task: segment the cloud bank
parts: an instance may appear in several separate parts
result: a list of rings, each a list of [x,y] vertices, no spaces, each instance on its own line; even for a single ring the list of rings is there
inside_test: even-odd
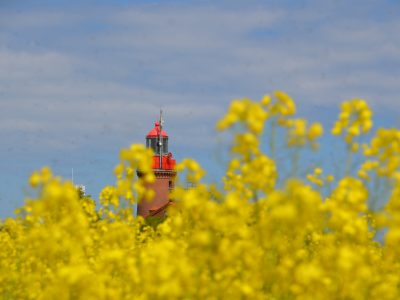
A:
[[[214,123],[223,113],[231,99],[246,96],[257,99],[276,89],[282,89],[291,94],[305,113],[314,114],[321,108],[332,111],[329,115],[333,122],[339,102],[352,97],[364,97],[377,109],[387,115],[400,113],[400,41],[397,37],[400,30],[399,5],[392,1],[264,1],[248,1],[251,5],[236,1],[225,1],[178,4],[139,2],[135,4],[102,4],[97,6],[71,1],[63,5],[32,5],[26,8],[15,3],[0,8],[0,132],[0,138],[6,142],[0,162],[5,169],[12,169],[11,163],[28,151],[34,160],[36,155],[58,157],[56,152],[82,154],[87,148],[103,157],[122,146],[134,142],[141,142],[162,108],[165,112],[167,128],[175,141],[175,150],[196,153],[200,149],[206,157],[212,151]],[[14,173],[16,178],[26,175]],[[188,137],[195,137],[189,142]]]

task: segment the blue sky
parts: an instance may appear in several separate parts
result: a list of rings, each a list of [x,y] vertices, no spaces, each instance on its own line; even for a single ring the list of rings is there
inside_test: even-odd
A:
[[[31,171],[45,165],[51,166],[57,174],[68,178],[73,167],[76,181],[86,185],[89,193],[96,198],[102,186],[114,183],[112,170],[117,161],[119,149],[135,142],[143,142],[146,134],[152,127],[160,108],[165,111],[166,129],[170,136],[170,146],[178,160],[187,156],[196,157],[209,171],[208,180],[215,180],[221,168],[222,147],[214,132],[214,124],[226,109],[231,99],[246,96],[257,99],[277,88],[286,91],[297,101],[301,115],[329,127],[333,123],[341,101],[354,97],[366,98],[375,110],[380,125],[398,127],[400,108],[400,5],[398,1],[179,1],[14,1],[0,0],[0,218],[10,215],[29,193],[26,182]]]

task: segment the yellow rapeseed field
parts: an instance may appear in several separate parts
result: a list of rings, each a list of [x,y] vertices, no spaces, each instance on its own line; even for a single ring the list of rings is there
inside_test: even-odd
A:
[[[196,161],[188,159],[181,161],[177,168],[181,182],[187,180],[196,184],[189,190],[178,184],[172,196],[176,204],[169,209],[167,218],[157,226],[150,226],[144,219],[134,217],[133,211],[136,200],[153,193],[145,189],[145,184],[154,180],[151,166],[153,153],[142,145],[134,145],[121,151],[119,165],[115,167],[116,185],[104,187],[97,204],[89,198],[81,199],[72,183],[54,176],[49,168],[34,172],[29,181],[36,194],[35,199],[27,199],[24,206],[16,211],[16,217],[4,220],[0,225],[0,298],[5,299],[301,299],[400,299],[400,130],[379,128],[369,142],[361,143],[372,128],[372,112],[365,101],[356,99],[345,102],[331,133],[342,139],[347,148],[347,162],[343,162],[343,178],[335,178],[319,166],[312,166],[312,171],[304,177],[299,170],[299,150],[318,151],[319,140],[324,131],[322,126],[297,117],[295,103],[287,94],[277,91],[259,101],[247,99],[233,100],[227,113],[217,124],[217,130],[233,132],[229,163],[220,186],[201,183],[205,172]],[[276,140],[283,133],[286,148],[292,151],[293,157],[289,179],[283,181],[276,163],[278,152]],[[384,205],[374,182],[384,186],[388,198]],[[355,156],[363,158],[354,171]],[[145,175],[137,179],[136,169]],[[265,134],[266,125],[270,134]]]

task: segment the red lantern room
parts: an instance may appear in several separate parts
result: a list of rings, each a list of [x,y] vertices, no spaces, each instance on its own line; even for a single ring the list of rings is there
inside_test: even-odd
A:
[[[172,202],[170,198],[170,193],[174,186],[174,181],[176,174],[174,169],[175,165],[175,159],[173,159],[172,153],[168,152],[168,135],[162,128],[163,122],[162,117],[162,113],[161,111],[159,121],[155,123],[155,127],[146,135],[146,147],[152,149],[154,153],[153,160],[153,168],[156,179],[154,183],[147,185],[147,188],[151,189],[155,192],[153,199],[142,199],[138,204],[138,214],[145,218],[150,217],[164,217],[166,209]]]
[[[175,165],[175,161],[172,157],[172,153],[168,152],[168,136],[166,132],[160,127],[160,122],[156,122],[154,128],[147,134],[146,139],[146,148],[152,148],[154,153],[153,162],[153,169],[158,169],[173,170]]]

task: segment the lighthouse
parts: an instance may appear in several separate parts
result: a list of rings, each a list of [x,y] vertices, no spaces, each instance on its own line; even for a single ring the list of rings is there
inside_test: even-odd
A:
[[[155,124],[153,129],[146,135],[146,147],[152,149],[154,153],[152,167],[156,178],[154,183],[147,184],[146,188],[154,190],[154,197],[149,202],[149,199],[142,199],[138,204],[138,215],[139,215],[145,218],[150,217],[164,217],[165,215],[166,209],[172,202],[170,198],[170,193],[174,186],[174,180],[177,172],[174,170],[175,164],[175,159],[173,159],[172,153],[168,151],[168,135],[163,129],[163,123],[162,112],[161,110],[159,119]],[[140,172],[137,173],[140,177]]]

